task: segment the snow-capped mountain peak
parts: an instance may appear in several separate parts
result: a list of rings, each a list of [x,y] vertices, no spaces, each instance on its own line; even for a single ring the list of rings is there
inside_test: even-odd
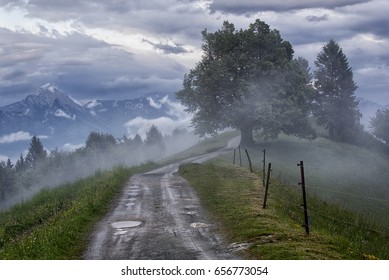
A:
[[[46,91],[53,93],[60,92],[60,90],[54,85],[50,83],[46,83],[46,84],[40,87],[38,91],[39,93],[39,90],[45,91],[48,92]]]
[[[58,103],[62,105],[63,106],[74,107],[72,108],[78,107],[82,107],[73,101],[70,97],[65,94],[54,85],[49,83],[48,83],[38,88],[38,90],[34,94],[27,96],[26,101],[32,104],[43,106],[47,106],[52,107],[54,103]]]

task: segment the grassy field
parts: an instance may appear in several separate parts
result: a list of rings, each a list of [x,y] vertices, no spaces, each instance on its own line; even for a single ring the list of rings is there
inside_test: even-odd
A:
[[[231,242],[250,243],[246,258],[258,259],[389,259],[388,231],[389,225],[389,183],[388,157],[352,146],[332,142],[323,138],[312,141],[299,140],[293,137],[281,136],[278,140],[263,142],[249,149],[254,166],[254,173],[248,172],[246,156],[242,150],[243,168],[232,164],[233,153],[226,154],[206,165],[182,165],[180,172],[197,190],[203,204],[218,221]],[[131,174],[143,172],[156,166],[149,164],[141,167],[128,169],[120,168],[106,172],[97,172],[95,176],[53,189],[46,189],[38,193],[32,200],[16,206],[0,214],[0,259],[80,259],[87,245],[88,238],[95,224],[103,217]],[[167,163],[213,151],[225,146],[230,139],[239,133],[229,132],[205,140],[188,150],[175,155],[165,161]],[[303,219],[299,189],[299,169],[297,164],[302,159],[306,168],[306,180],[308,191],[308,208],[311,224],[311,235],[307,236],[301,226]],[[261,172],[263,149],[266,149],[267,162],[272,162],[272,180],[267,209],[262,209],[264,190],[260,176]]]
[[[272,176],[287,185],[296,186],[300,179],[300,172],[297,163],[304,161],[307,191],[311,194],[340,205],[344,208],[359,212],[389,230],[389,156],[360,148],[355,146],[333,142],[324,138],[318,138],[312,141],[298,139],[294,137],[281,135],[277,140],[263,141],[255,147],[249,149],[249,153],[252,159],[256,172],[262,169],[263,149],[266,149],[266,162],[272,162]],[[227,161],[232,162],[232,153],[223,157]],[[246,155],[242,153],[243,165],[247,166]]]
[[[94,226],[107,212],[125,183],[132,174],[144,172],[153,168],[155,164],[150,163],[140,167],[128,168],[119,168],[105,172],[98,172],[93,176],[83,179],[71,184],[67,184],[53,189],[44,189],[36,194],[31,200],[17,205],[4,212],[0,212],[0,259],[81,259],[87,245],[89,236]],[[175,161],[217,150],[225,146],[230,138],[237,135],[236,131],[203,140],[189,150],[174,155],[168,159],[164,159],[164,164]]]
[[[303,221],[303,213],[300,206],[301,196],[297,189],[293,189],[288,186],[284,186],[275,180],[272,180],[270,192],[266,209],[263,209],[264,188],[260,177],[254,173],[250,173],[245,167],[241,168],[219,159],[218,163],[196,164],[182,165],[179,172],[189,181],[196,190],[204,207],[208,210],[211,216],[219,222],[221,230],[226,234],[230,242],[245,243],[251,244],[244,257],[252,259],[389,259],[389,241],[387,233],[381,233],[382,229],[372,224],[353,212],[347,211],[339,207],[312,196],[307,197],[311,204],[315,205],[315,212],[310,211],[309,215],[313,221],[311,225],[311,235],[307,235],[302,227]]]
[[[15,206],[7,211],[0,214],[0,259],[81,259],[87,245],[89,236],[96,222],[100,220],[106,213],[114,200],[122,189],[123,185],[128,179],[131,174],[142,172],[151,169],[155,165],[149,164],[140,167],[130,168],[117,168],[111,171],[97,172],[94,176],[53,189],[44,189],[27,202]]]

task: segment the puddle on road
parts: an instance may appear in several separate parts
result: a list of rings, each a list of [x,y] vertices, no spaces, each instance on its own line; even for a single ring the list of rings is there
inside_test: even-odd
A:
[[[119,230],[113,234],[116,236],[119,235],[123,235],[127,233],[127,231],[123,230]]]
[[[127,194],[131,196],[137,196],[139,193],[139,191],[128,191]]]
[[[198,207],[194,205],[189,205],[182,207],[186,210],[191,210],[199,208]]]
[[[114,222],[110,225],[114,228],[118,230],[118,232],[123,231],[127,228],[131,228],[140,226],[143,223],[139,221],[117,221],[119,222]]]
[[[199,213],[196,211],[187,211],[189,212],[184,212],[184,214],[189,215],[196,215]]]
[[[189,225],[193,228],[204,228],[209,226],[208,224],[199,222],[194,222],[196,223],[192,223]]]

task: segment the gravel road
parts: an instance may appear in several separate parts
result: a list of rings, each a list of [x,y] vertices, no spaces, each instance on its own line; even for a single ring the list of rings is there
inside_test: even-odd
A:
[[[227,147],[218,151],[179,162],[142,174],[132,176],[126,185],[121,196],[113,210],[100,222],[92,235],[88,249],[84,255],[85,259],[111,259],[115,260],[124,259],[139,260],[143,259],[150,260],[198,259],[202,260],[209,259],[239,259],[232,246],[225,243],[217,233],[215,223],[208,218],[202,208],[195,192],[186,181],[176,173],[180,164],[187,162],[200,163],[206,161],[232,149],[238,144],[239,138],[233,138]]]

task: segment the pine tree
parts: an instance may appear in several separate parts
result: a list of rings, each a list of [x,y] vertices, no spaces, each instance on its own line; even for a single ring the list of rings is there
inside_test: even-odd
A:
[[[26,170],[26,164],[25,160],[23,156],[23,154],[21,154],[19,159],[17,161],[15,165],[15,171],[18,172],[22,172]]]
[[[330,138],[334,140],[345,142],[353,142],[361,128],[360,121],[361,115],[357,108],[358,103],[355,99],[355,92],[357,88],[356,84],[353,79],[353,73],[346,56],[338,44],[334,40],[330,40],[323,48],[321,52],[319,53],[315,62],[317,69],[314,73],[316,91],[315,96],[315,100],[314,115],[316,116],[318,124],[323,126],[328,129]]]
[[[116,145],[116,139],[111,135],[107,133],[104,133],[92,131],[88,136],[86,142],[86,148],[89,149],[105,150],[112,146]]]
[[[2,161],[1,163],[0,161],[0,200],[5,199],[6,195],[6,194],[10,193],[14,190],[15,186],[16,179],[15,172],[13,165],[10,159],[8,159],[7,162]]]
[[[132,141],[132,146],[136,148],[140,148],[142,146],[143,142],[143,141],[140,135],[138,134],[136,134]]]
[[[158,147],[161,151],[165,150],[165,146],[163,142],[163,137],[161,133],[155,125],[152,125],[149,130],[146,134],[146,137],[145,144],[149,146],[153,146]]]
[[[33,136],[30,144],[29,151],[27,155],[25,160],[26,166],[30,169],[35,169],[37,163],[43,160],[47,157],[47,153],[42,144],[40,140],[37,136]]]
[[[378,110],[375,116],[371,119],[370,124],[373,133],[376,137],[381,139],[384,140],[387,145],[389,145],[389,109],[386,109],[382,110]]]

